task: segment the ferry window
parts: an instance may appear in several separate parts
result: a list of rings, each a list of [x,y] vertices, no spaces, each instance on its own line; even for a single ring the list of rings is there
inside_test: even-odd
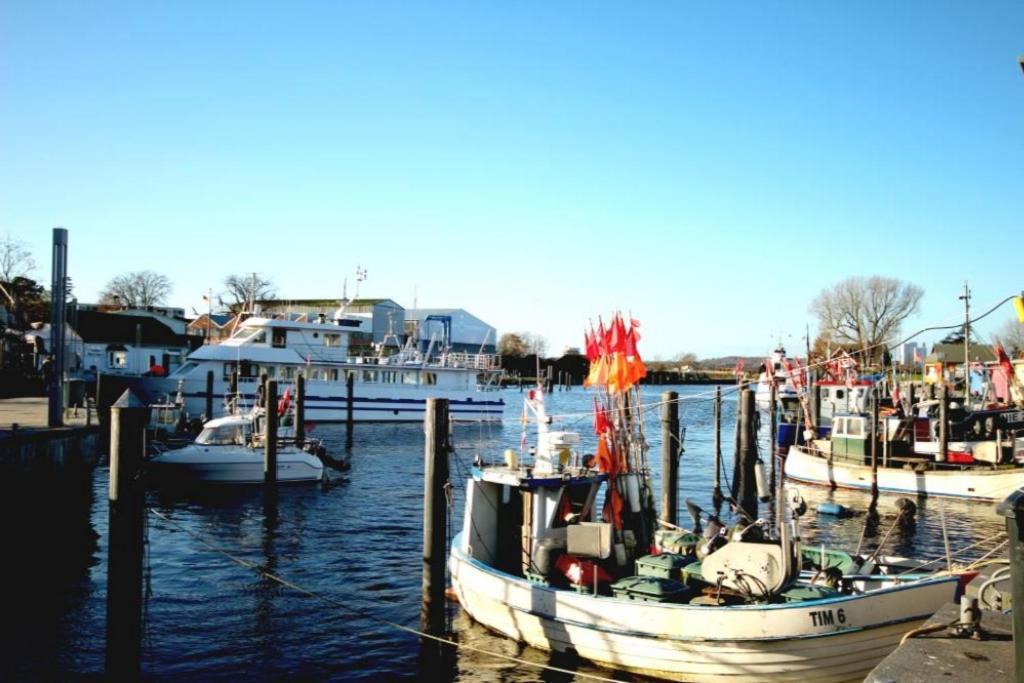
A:
[[[835,394],[835,398],[838,400],[842,400],[844,397],[845,392],[841,389],[836,389]]]
[[[377,381],[377,373],[374,371],[367,371],[363,370],[362,375],[361,382],[372,383]]]
[[[341,335],[336,333],[324,333],[324,345],[327,347],[341,347]]]
[[[273,379],[276,378],[276,370],[277,370],[276,366],[266,366],[263,370],[266,374],[269,379]]]
[[[320,369],[312,369],[309,373],[309,380],[320,380]]]
[[[251,343],[256,344],[266,344],[267,340],[266,330],[260,330],[251,338]]]
[[[416,372],[408,371],[410,372],[404,372],[402,380],[404,384],[411,384],[415,385],[418,381]]]
[[[287,332],[285,329],[279,328],[274,328],[272,331],[272,346],[278,348],[283,348],[286,346]]]
[[[432,372],[423,372],[422,375],[422,383],[425,385],[437,385],[437,374]]]
[[[862,421],[854,419],[849,419],[848,424],[847,435],[849,436],[856,437],[863,436]]]
[[[333,381],[338,381],[339,377],[339,373],[338,369],[332,369],[330,372],[330,379]]]
[[[833,436],[845,436],[845,418],[835,418],[833,428]]]
[[[822,394],[823,398],[827,398],[826,399],[830,397],[830,389],[826,387],[822,387]]]
[[[232,375],[236,369],[236,363],[224,363],[224,379],[230,379]]]
[[[295,378],[295,368],[287,366],[282,369],[282,378],[291,380]]]

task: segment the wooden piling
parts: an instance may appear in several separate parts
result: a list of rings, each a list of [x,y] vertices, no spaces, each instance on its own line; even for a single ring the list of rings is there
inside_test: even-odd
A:
[[[214,373],[212,370],[207,372],[206,379],[205,402],[205,414],[206,420],[213,419],[213,402],[214,380]]]
[[[949,423],[948,412],[948,388],[944,382],[940,388],[939,407],[939,449],[935,460],[942,463],[948,460],[948,440],[949,432],[948,427]]]
[[[354,371],[346,371],[346,440],[347,444],[351,445],[353,436],[354,414]]]
[[[296,445],[298,448],[302,448],[305,440],[305,377],[300,373],[296,379],[296,395],[294,432]]]
[[[712,502],[717,515],[720,511],[721,505],[724,499],[722,494],[720,482],[720,477],[722,466],[721,429],[722,395],[721,385],[716,388],[715,399],[713,405],[714,433],[714,483],[712,495]]]
[[[662,479],[661,502],[661,519],[673,525],[677,525],[678,497],[679,430],[679,410],[678,393],[673,391],[667,391],[662,393],[661,418],[661,475]]]
[[[776,457],[778,437],[777,412],[776,407],[778,390],[775,382],[773,381],[770,389],[769,426],[769,436],[770,440],[768,452],[770,459],[770,478],[769,487],[770,495],[774,501],[777,497],[776,487],[777,477],[777,468]]]
[[[265,409],[264,418],[264,484],[272,486],[277,484],[277,429],[278,425],[277,402],[277,380],[266,380],[263,393]]]
[[[444,601],[446,549],[447,509],[445,490],[449,478],[447,438],[448,434],[449,408],[447,399],[428,398],[424,421],[425,441],[424,470],[422,596],[421,619],[421,631],[438,636],[445,629]]]
[[[870,443],[871,475],[871,507],[877,507],[878,492],[878,462],[877,458],[879,407],[879,401],[878,392],[876,387],[872,387],[870,392],[871,412],[871,421],[869,433]]]
[[[137,680],[140,676],[143,592],[142,587],[144,535],[144,482],[142,475],[145,447],[145,431],[147,408],[129,389],[111,407],[109,487],[109,551],[107,572],[106,677],[112,680]]]
[[[758,503],[755,471],[757,458],[756,433],[754,427],[754,422],[756,413],[755,394],[752,389],[744,389],[740,398],[739,421],[739,449],[737,453],[736,469],[738,481],[734,497],[741,509],[747,514],[750,519],[757,519],[758,513]]]

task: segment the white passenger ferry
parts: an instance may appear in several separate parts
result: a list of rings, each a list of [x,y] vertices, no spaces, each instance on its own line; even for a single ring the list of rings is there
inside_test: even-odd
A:
[[[311,322],[252,316],[240,323],[235,333],[221,344],[203,346],[188,355],[186,362],[167,377],[136,377],[128,381],[144,400],[155,401],[164,396],[183,399],[188,415],[197,416],[206,413],[208,374],[212,372],[212,418],[227,414],[225,399],[229,394],[232,375],[238,371],[238,400],[242,407],[254,403],[262,373],[279,382],[279,395],[302,373],[306,378],[306,416],[312,422],[346,421],[350,405],[354,422],[422,421],[427,398],[448,398],[453,419],[463,421],[501,420],[505,403],[497,391],[500,372],[499,357],[493,354],[452,353],[432,342],[423,352],[411,344],[391,355],[349,356],[351,333],[369,333],[370,320],[339,314],[330,322],[323,316]],[[351,398],[348,386],[351,377]]]

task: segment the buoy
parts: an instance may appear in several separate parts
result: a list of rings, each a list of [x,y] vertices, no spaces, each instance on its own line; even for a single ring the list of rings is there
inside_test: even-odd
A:
[[[762,460],[758,459],[755,464],[755,479],[758,496],[761,502],[766,502],[770,499],[770,495],[767,482],[764,463]]]
[[[832,502],[823,502],[818,504],[816,508],[818,513],[836,516],[840,516],[846,512],[846,508],[840,504]]]

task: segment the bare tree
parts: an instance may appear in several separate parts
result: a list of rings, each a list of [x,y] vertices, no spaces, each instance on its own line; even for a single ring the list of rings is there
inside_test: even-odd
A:
[[[8,233],[0,242],[0,283],[9,283],[20,277],[27,278],[36,266],[32,253],[25,242],[15,239]]]
[[[527,332],[522,332],[520,336],[527,348],[527,352],[535,355],[539,357],[545,357],[547,350],[547,339],[541,335]]]
[[[543,336],[527,332],[510,332],[502,335],[497,344],[498,353],[504,356],[521,357],[533,354],[544,357],[547,349],[547,341]]]
[[[868,361],[881,356],[884,344],[893,342],[904,320],[917,311],[924,290],[910,283],[906,283],[894,278],[873,276],[868,278],[850,277],[821,292],[810,305],[810,312],[817,317],[822,335],[834,343],[843,344],[853,344],[864,353]]]
[[[227,295],[232,299],[229,303],[229,308],[234,311],[245,310],[251,310],[256,302],[272,300],[276,293],[274,283],[268,278],[263,278],[257,273],[244,274],[246,275],[232,274],[225,278],[224,283],[227,290]]]
[[[127,308],[141,308],[164,304],[172,289],[170,281],[166,276],[149,270],[144,270],[119,275],[110,280],[100,294],[100,303],[108,307]]]
[[[1003,345],[1007,353],[1013,356],[1021,355],[1024,351],[1024,323],[1019,322],[1017,318],[1015,317],[1006,321],[999,329],[995,335],[996,340]]]

